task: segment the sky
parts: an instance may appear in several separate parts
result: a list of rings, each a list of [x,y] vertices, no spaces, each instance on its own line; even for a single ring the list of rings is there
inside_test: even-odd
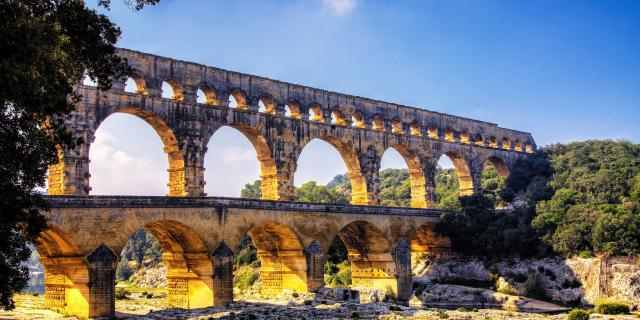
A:
[[[623,139],[640,143],[640,1],[439,1],[310,0],[248,1],[190,1],[161,0],[160,4],[135,12],[118,0],[114,0],[110,11],[99,9],[122,29],[122,37],[117,46],[339,92],[388,101],[495,123],[502,127],[531,132],[539,146],[591,139]],[[95,141],[90,149],[92,194],[122,194],[163,195],[167,193],[167,159],[159,137],[145,122],[130,115],[114,114],[98,128]],[[235,129],[223,128],[211,140],[205,160],[206,192],[212,196],[238,196],[243,185],[259,178],[259,166],[250,143]],[[324,142],[315,141],[302,152],[295,177],[296,185],[312,180],[325,184],[335,175],[347,171],[337,152]],[[383,158],[383,168],[407,167],[395,151],[387,151]],[[95,7],[96,0],[88,0],[89,5]]]

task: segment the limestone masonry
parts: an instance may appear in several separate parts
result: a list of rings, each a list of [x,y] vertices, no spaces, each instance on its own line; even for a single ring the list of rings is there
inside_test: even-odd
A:
[[[43,234],[37,247],[45,270],[45,296],[49,308],[81,317],[113,316],[115,267],[123,246],[137,229],[144,228],[159,240],[167,267],[168,300],[174,307],[193,308],[228,304],[233,298],[233,250],[244,235],[249,235],[256,245],[261,262],[262,292],[266,295],[276,295],[284,290],[315,291],[324,286],[323,271],[326,252],[334,236],[340,236],[349,251],[354,286],[378,288],[395,292],[400,301],[406,301],[411,294],[411,254],[428,252],[436,254],[447,251],[450,242],[433,231],[441,212],[434,209],[435,175],[438,159],[445,154],[452,159],[460,182],[460,194],[470,194],[480,190],[482,168],[490,161],[501,175],[506,176],[514,162],[535,150],[535,142],[529,133],[501,128],[495,124],[282,82],[124,49],[118,52],[134,68],[135,92],[125,92],[125,79],[118,79],[111,90],[105,92],[78,83],[77,91],[83,97],[67,124],[76,138],[82,138],[85,143],[74,150],[60,150],[60,162],[49,169],[50,229]],[[138,116],[152,126],[162,139],[169,164],[169,195],[165,197],[91,196],[89,150],[97,128],[108,116],[119,111]],[[222,126],[232,127],[243,133],[255,147],[261,170],[263,200],[204,197],[204,158],[210,138]],[[301,150],[313,139],[321,139],[335,147],[346,163],[352,191],[351,206],[289,202],[294,195],[293,180]],[[379,207],[379,173],[381,157],[388,148],[395,148],[406,161],[411,179],[411,208]],[[173,90],[172,98],[162,98],[162,82],[170,84]],[[197,90],[202,90],[204,100],[198,103]]]

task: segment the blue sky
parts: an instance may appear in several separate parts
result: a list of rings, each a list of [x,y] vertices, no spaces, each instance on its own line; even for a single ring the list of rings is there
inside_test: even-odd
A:
[[[116,0],[106,14],[121,27],[123,34],[118,46],[355,95],[370,97],[497,123],[501,126],[531,132],[539,145],[589,139],[625,139],[640,143],[640,1],[400,1],[344,0],[226,1],[163,1],[158,5],[135,13]],[[159,139],[146,123],[128,116],[112,116],[98,129],[96,145],[92,149],[91,171],[94,193],[166,194],[166,159]],[[241,186],[258,177],[258,164],[249,142],[231,128],[215,134],[205,164],[209,195],[238,195]],[[310,179],[325,183],[345,168],[338,154],[319,141],[303,153],[295,179],[297,185]],[[385,167],[404,167],[399,156],[387,152],[383,160]]]

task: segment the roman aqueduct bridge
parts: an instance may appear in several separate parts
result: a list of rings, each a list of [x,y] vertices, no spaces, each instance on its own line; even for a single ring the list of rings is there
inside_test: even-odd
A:
[[[442,211],[434,209],[435,176],[438,159],[445,154],[452,160],[458,176],[461,195],[480,191],[482,170],[487,163],[493,164],[499,174],[506,176],[514,162],[535,150],[535,142],[529,133],[501,128],[494,124],[416,108],[312,88],[124,49],[118,51],[134,69],[135,90],[127,93],[124,79],[118,80],[106,93],[80,83],[76,88],[82,99],[67,124],[76,138],[81,138],[85,143],[72,150],[61,150],[59,164],[50,167],[48,199],[53,207],[48,214],[51,226],[37,246],[45,271],[45,295],[48,307],[64,313],[87,317],[110,316],[114,313],[115,267],[120,251],[136,229],[144,228],[159,240],[167,267],[169,302],[176,307],[196,308],[230,303],[233,297],[233,250],[245,234],[252,238],[259,252],[264,294],[273,295],[285,289],[315,291],[324,285],[323,270],[326,252],[334,236],[339,236],[348,248],[354,285],[393,289],[400,300],[409,298],[411,291],[410,254],[424,252],[439,253],[447,250],[450,242],[433,231]],[[169,195],[165,197],[91,196],[89,151],[97,128],[110,115],[119,112],[138,116],[153,127],[163,141],[169,164]],[[223,126],[233,127],[246,136],[254,146],[261,170],[263,200],[205,197],[204,158],[210,138]],[[323,140],[335,147],[345,162],[351,185],[351,206],[289,202],[294,194],[293,179],[301,151],[313,139]],[[411,180],[411,208],[379,207],[379,173],[381,157],[388,148],[396,149],[406,162]],[[162,82],[172,85],[172,98],[162,98]],[[198,101],[198,89],[203,97]]]

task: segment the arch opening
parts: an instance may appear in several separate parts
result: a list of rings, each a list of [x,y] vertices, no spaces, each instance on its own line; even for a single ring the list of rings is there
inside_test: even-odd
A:
[[[445,141],[450,142],[455,142],[455,135],[453,129],[449,127],[447,127],[446,129],[445,127],[444,135]]]
[[[482,192],[493,198],[493,201],[496,207],[503,207],[505,204],[499,196],[498,192],[503,189],[506,184],[506,180],[509,175],[509,169],[504,160],[498,157],[492,156],[485,161],[482,172],[481,179]]]
[[[364,128],[366,127],[364,118],[362,114],[358,111],[357,111],[353,113],[352,118],[352,126],[355,128]]]
[[[497,140],[496,140],[495,136],[491,136],[489,139],[489,147],[494,148],[498,148]]]
[[[273,98],[268,95],[263,95],[259,97],[258,106],[258,110],[259,112],[274,115],[276,114],[276,107]]]
[[[523,151],[522,144],[520,141],[521,140],[516,140],[514,144],[514,151],[518,152],[522,152]]]
[[[92,78],[87,74],[86,73],[83,77],[82,84],[86,86],[95,87],[97,87],[98,83],[97,80],[99,79],[95,78]]]
[[[146,299],[145,303],[153,304],[154,300],[166,299],[168,306],[188,309],[208,307],[213,304],[213,268],[204,242],[198,234],[189,227],[179,222],[170,220],[157,220],[149,223],[134,231],[122,249],[116,271],[118,297],[125,298],[128,294],[137,299]],[[132,310],[118,310],[125,313]]]
[[[481,134],[476,134],[474,140],[475,145],[480,146],[484,146],[484,140]]]
[[[296,171],[297,181],[310,181],[300,186],[300,188],[318,188],[316,182],[325,182],[314,178],[327,179],[326,171],[335,172],[336,168],[341,168],[341,162],[346,166],[347,176],[342,175],[343,170],[338,171],[331,186],[328,184],[326,189],[337,188],[333,190],[326,190],[321,194],[326,194],[328,199],[340,203],[344,198],[350,196],[351,204],[358,205],[367,205],[370,201],[370,196],[367,190],[365,179],[360,170],[360,166],[359,161],[354,149],[349,145],[335,137],[327,136],[314,139],[304,146],[302,152],[298,158],[298,168]],[[306,155],[312,153],[325,155],[321,157],[310,156],[313,160],[306,161]],[[333,161],[329,162],[326,154],[335,154],[335,150],[340,157],[333,157]],[[296,190],[296,200],[305,201],[298,196],[302,193]],[[323,177],[316,175],[309,175],[308,172],[322,173]],[[323,150],[319,152],[310,151],[310,148]],[[327,167],[327,170],[318,170],[319,166]],[[301,172],[305,173],[304,179],[300,179]]]
[[[180,86],[178,82],[172,79],[168,79],[162,82],[162,92],[161,97],[164,98],[173,99],[178,101],[182,101],[184,99],[182,87]]]
[[[381,116],[377,115],[375,115],[372,120],[372,126],[373,130],[381,131],[385,131],[385,125],[384,120]]]
[[[266,200],[279,200],[277,168],[272,156],[271,149],[265,138],[259,133],[257,129],[244,124],[232,124],[218,129],[210,139],[207,145],[208,152],[204,156],[205,180],[211,182],[204,185],[205,193],[209,194],[236,197],[241,194],[242,186],[249,187],[253,184],[260,184],[259,195],[254,195]],[[254,166],[255,162],[257,158],[259,166]],[[259,182],[254,180],[259,174]]]
[[[439,163],[442,163],[444,156],[448,159],[451,164],[450,166],[445,165],[444,167],[453,167],[457,179],[458,193],[460,195],[469,195],[473,193],[473,183],[470,168],[468,164],[466,159],[461,155],[455,152],[445,152],[440,158]],[[449,188],[456,183],[449,179]],[[438,184],[436,184],[436,191],[438,191]]]
[[[427,130],[428,132],[428,137],[431,139],[439,139],[438,127],[432,124],[433,125],[429,125]]]
[[[272,221],[265,221],[252,227],[247,231],[247,235],[251,238],[257,250],[259,261],[262,284],[261,293],[270,297],[276,295],[287,289],[300,292],[307,292],[307,266],[306,259],[303,252],[303,246],[297,235],[289,228],[279,223]]]
[[[324,122],[323,110],[320,106],[320,105],[314,103],[310,106],[309,111],[309,115],[308,119],[312,121],[320,122]]]
[[[331,114],[331,123],[337,125],[343,126],[346,125],[346,120],[342,112],[338,109],[334,109]]]
[[[511,148],[511,141],[506,137],[505,136],[502,140],[501,147],[502,145],[502,149],[506,150],[510,150]]]
[[[149,112],[135,108],[120,108],[103,120],[95,133],[95,141],[89,145],[89,158],[92,164],[90,168],[93,194],[165,195],[168,187],[168,196],[182,196],[186,195],[184,175],[184,161],[175,136],[166,123],[158,116]],[[160,174],[167,171],[169,174]],[[127,130],[122,128],[131,128]]]
[[[238,90],[235,90],[230,93],[228,100],[228,107],[243,110],[247,110],[248,108],[246,100],[246,95],[242,92]]]
[[[402,134],[406,133],[404,131],[404,125],[400,119],[394,119],[392,122],[392,133]]]
[[[411,250],[412,270],[417,274],[423,274],[431,265],[430,258],[435,255],[448,251],[451,246],[451,242],[449,238],[442,236],[435,232],[436,223],[430,223],[417,227],[415,235],[410,244]]]
[[[215,93],[210,87],[203,85],[203,86],[199,87],[196,92],[197,98],[196,102],[198,103],[210,105],[216,105],[217,103]]]
[[[393,145],[386,150],[381,159],[380,182],[382,192],[380,194],[381,205],[388,206],[422,208],[433,207],[433,203],[427,203],[426,186],[426,179],[419,159],[416,154],[407,147],[402,145]]]
[[[463,144],[469,144],[470,140],[469,139],[469,135],[467,131],[461,131],[460,134],[460,142]]]
[[[376,288],[385,291],[390,290],[397,293],[397,282],[395,278],[396,268],[391,252],[392,248],[388,240],[382,232],[372,223],[360,220],[349,223],[340,230],[338,234],[348,251],[348,259],[351,265],[352,286],[356,288],[361,287]]]
[[[296,119],[301,119],[301,114],[299,105],[295,102],[293,101],[289,101],[285,106],[285,115],[286,117],[290,117]]]
[[[141,75],[135,74],[132,75],[126,79],[124,91],[130,93],[147,94],[146,84],[144,79]]]
[[[417,121],[413,121],[410,126],[410,134],[413,136],[418,136],[418,137],[422,136],[422,130],[420,125]]]
[[[528,153],[532,153],[534,152],[534,148],[532,144],[528,142],[528,143],[525,144],[525,152]]]
[[[351,265],[348,258],[348,250],[339,235],[335,235],[327,251],[327,261],[324,267],[324,277],[326,286],[336,288],[347,288],[352,284],[351,273]]]

